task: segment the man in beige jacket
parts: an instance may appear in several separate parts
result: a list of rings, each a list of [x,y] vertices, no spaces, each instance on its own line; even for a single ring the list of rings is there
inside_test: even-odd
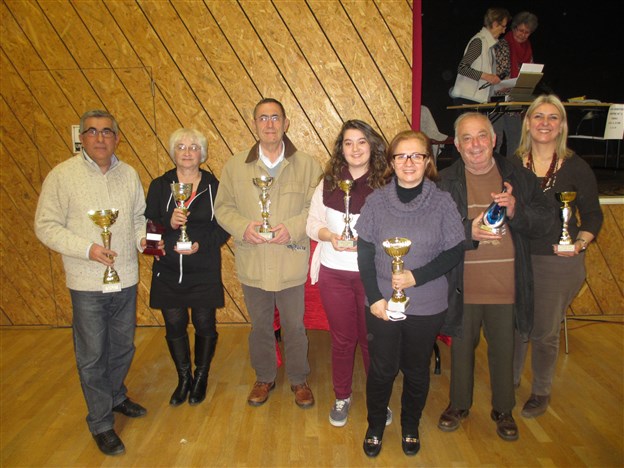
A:
[[[216,218],[221,226],[232,235],[236,248],[236,266],[252,325],[249,340],[251,362],[256,374],[256,380],[247,401],[254,407],[265,403],[275,385],[277,366],[273,325],[275,307],[280,311],[280,322],[284,332],[286,370],[297,405],[304,408],[314,405],[314,398],[306,380],[310,370],[307,356],[308,342],[303,321],[304,309],[304,286],[308,273],[309,241],[305,229],[310,202],[321,173],[320,165],[314,158],[297,150],[286,134],[289,124],[283,105],[275,99],[265,98],[255,106],[252,125],[259,140],[250,150],[234,155],[224,167],[215,205]],[[258,231],[262,224],[259,202],[260,190],[254,186],[253,179],[262,175],[273,177],[273,181],[269,190],[271,235],[261,235]]]

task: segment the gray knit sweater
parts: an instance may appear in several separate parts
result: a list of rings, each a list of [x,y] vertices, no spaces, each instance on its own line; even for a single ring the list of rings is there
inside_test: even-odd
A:
[[[423,181],[422,193],[409,203],[402,203],[397,196],[396,179],[393,179],[390,183],[369,195],[355,227],[361,239],[375,244],[375,263],[379,289],[387,300],[391,295],[392,258],[386,254],[381,244],[386,239],[393,237],[405,237],[411,240],[412,244],[408,254],[403,258],[405,270],[413,270],[429,263],[442,252],[452,248],[464,240],[464,229],[456,206],[449,194],[438,189],[435,184],[427,179]],[[441,276],[424,284],[408,288],[404,291],[411,301],[406,313],[410,315],[431,315],[439,313],[447,309],[447,281],[445,276]]]

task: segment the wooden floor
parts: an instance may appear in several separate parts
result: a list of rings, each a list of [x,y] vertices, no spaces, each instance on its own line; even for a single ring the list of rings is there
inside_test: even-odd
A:
[[[420,430],[422,449],[416,457],[404,457],[400,447],[399,403],[401,378],[397,378],[391,404],[396,420],[385,432],[382,453],[375,459],[368,459],[360,449],[366,427],[363,370],[358,359],[354,390],[354,402],[348,423],[343,429],[330,426],[327,415],[333,402],[330,368],[330,341],[327,332],[310,331],[311,386],[316,396],[316,406],[303,411],[296,406],[281,367],[276,388],[266,405],[252,409],[245,401],[254,378],[247,355],[247,326],[220,326],[220,339],[210,377],[207,400],[199,406],[169,407],[168,398],[175,385],[173,367],[166,350],[163,328],[139,328],[136,339],[137,351],[127,382],[131,396],[150,410],[145,418],[133,420],[117,415],[115,427],[127,447],[124,456],[106,457],[99,452],[85,425],[85,406],[76,374],[70,329],[1,329],[1,415],[0,466],[89,466],[176,467],[192,466],[247,467],[302,467],[503,466],[620,467],[624,465],[624,328],[618,315],[616,323],[570,322],[570,355],[560,354],[551,408],[540,418],[526,421],[518,412],[531,391],[525,378],[517,392],[518,406],[515,413],[521,436],[517,442],[504,442],[496,436],[494,423],[489,419],[490,399],[484,342],[479,349],[476,373],[475,404],[469,417],[455,433],[442,433],[436,426],[439,415],[447,403],[449,380],[449,349],[441,344],[443,374],[432,375],[431,388]]]

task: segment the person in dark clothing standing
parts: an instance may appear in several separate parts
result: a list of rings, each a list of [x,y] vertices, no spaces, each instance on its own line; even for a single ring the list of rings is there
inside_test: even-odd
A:
[[[541,95],[528,108],[523,124],[521,144],[514,159],[535,173],[549,202],[550,216],[554,221],[550,230],[542,236],[531,241],[531,259],[535,282],[535,321],[528,340],[516,336],[514,363],[514,384],[519,387],[529,343],[531,347],[532,388],[531,395],[524,405],[521,413],[524,418],[531,418],[543,414],[548,408],[559,349],[561,323],[565,316],[566,310],[580,289],[585,279],[585,250],[598,234],[604,221],[600,204],[596,178],[590,166],[580,157],[567,148],[568,123],[565,108],[555,95]],[[570,203],[571,210],[569,224],[570,244],[560,250],[558,244],[562,235],[561,202],[556,195],[563,192],[575,193],[574,198]]]
[[[475,351],[479,343],[482,326],[488,345],[488,359],[492,396],[491,418],[495,421],[497,433],[503,440],[518,440],[518,429],[512,414],[515,403],[513,375],[514,328],[524,337],[531,331],[533,320],[533,282],[528,241],[547,232],[553,219],[548,216],[550,209],[535,177],[527,170],[493,152],[496,139],[492,124],[485,115],[473,112],[460,115],[455,122],[455,145],[462,158],[441,172],[440,188],[451,193],[463,220],[466,237],[464,259],[449,274],[449,312],[443,333],[452,336],[450,402],[440,417],[438,427],[445,432],[455,431],[460,425],[460,421],[468,416],[472,404],[474,377]],[[484,212],[493,200],[507,211],[501,234],[481,229],[481,222]]]
[[[419,424],[428,394],[431,356],[436,338],[446,317],[448,284],[445,274],[460,261],[463,249],[464,233],[459,213],[449,194],[438,189],[433,181],[437,176],[429,138],[424,133],[408,130],[396,135],[388,147],[387,160],[394,176],[388,184],[376,190],[368,196],[356,225],[358,236],[358,265],[367,299],[366,316],[369,343],[370,365],[366,387],[368,429],[362,446],[366,456],[375,457],[380,453],[387,415],[387,406],[391,396],[394,381],[400,369],[404,376],[401,405],[402,450],[409,457],[420,451]],[[384,252],[383,241],[395,237],[410,239],[412,247],[404,257],[405,270],[401,272],[393,272],[392,258]],[[394,290],[404,291],[411,301],[402,320],[389,312],[388,300]]]
[[[224,306],[224,291],[221,276],[221,247],[230,236],[217,224],[214,213],[214,203],[219,183],[214,174],[199,168],[208,155],[206,137],[196,130],[181,128],[172,134],[169,141],[170,155],[176,166],[151,182],[149,187],[145,215],[147,219],[165,227],[163,236],[166,255],[155,258],[152,270],[152,281],[150,293],[150,307],[162,310],[165,323],[167,344],[178,374],[178,384],[170,399],[171,406],[177,406],[188,400],[191,405],[199,404],[205,399],[209,369],[217,344],[216,309]],[[187,215],[177,206],[171,190],[171,183],[193,183],[192,194],[185,203],[188,209]],[[189,307],[195,331],[195,373],[192,377],[189,339],[187,330],[189,319]],[[190,250],[179,250],[176,246],[183,224],[192,242]]]

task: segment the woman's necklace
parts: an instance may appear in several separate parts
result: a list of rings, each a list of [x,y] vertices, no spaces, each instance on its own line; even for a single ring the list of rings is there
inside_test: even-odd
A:
[[[556,179],[557,171],[556,172],[557,164],[557,155],[554,151],[550,165],[545,175],[542,179],[541,186],[542,190],[545,192],[553,187],[555,183]],[[536,174],[536,171],[532,154],[530,151],[527,157],[526,167]]]

